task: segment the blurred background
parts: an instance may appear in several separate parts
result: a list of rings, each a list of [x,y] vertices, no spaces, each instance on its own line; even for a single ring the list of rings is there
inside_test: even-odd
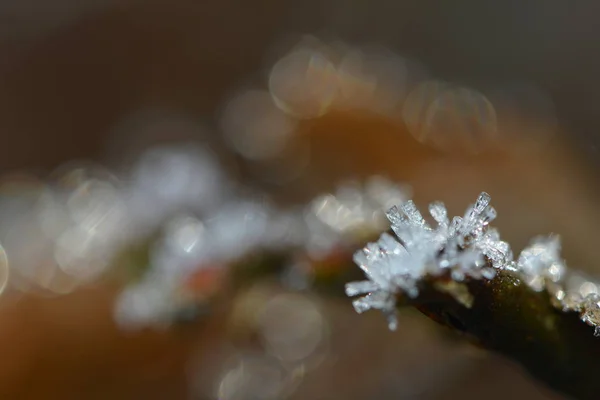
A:
[[[17,192],[38,196],[42,183],[81,165],[103,165],[117,176],[134,169],[149,149],[192,144],[208,150],[221,167],[208,193],[224,190],[219,174],[283,207],[306,204],[319,194],[334,193],[339,183],[379,175],[410,186],[418,205],[439,199],[445,201],[453,215],[461,212],[483,189],[491,194],[499,215],[496,225],[517,252],[538,234],[560,233],[568,265],[594,273],[600,263],[595,246],[600,223],[598,173],[600,90],[600,31],[595,21],[600,5],[595,1],[515,0],[412,1],[370,0],[245,1],[131,0],[19,0],[0,3],[0,171],[4,177],[0,195],[8,199]],[[0,362],[0,392],[8,399],[345,399],[560,399],[531,380],[518,366],[462,342],[412,311],[402,313],[398,332],[389,332],[380,314],[355,315],[348,301],[289,291],[272,282],[261,282],[235,295],[224,312],[192,328],[122,332],[114,325],[112,311],[114,288],[100,284],[79,287],[40,268],[26,273],[28,279],[44,277],[44,296],[19,283],[23,296],[8,298],[0,310],[0,336],[6,350]],[[14,235],[14,209],[3,204],[0,224],[13,240],[4,239],[8,270],[35,250],[27,231]],[[54,262],[74,268],[73,243],[65,239],[66,253],[53,251]],[[176,173],[156,182],[165,185],[189,166],[175,163]],[[201,164],[191,174],[207,174],[213,164]]]

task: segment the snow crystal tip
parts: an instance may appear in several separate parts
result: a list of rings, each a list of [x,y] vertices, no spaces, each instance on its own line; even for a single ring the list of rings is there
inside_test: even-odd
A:
[[[371,281],[359,281],[355,282],[351,282],[345,285],[345,292],[347,296],[352,297],[357,295],[366,294],[374,291],[378,289],[377,285]]]
[[[353,301],[352,304],[355,310],[358,314],[361,314],[371,309],[371,305],[369,303],[366,298],[360,298]]]
[[[393,314],[389,315],[387,319],[388,319],[388,329],[392,331],[396,331],[398,327],[398,321],[397,316],[394,312]]]
[[[446,227],[449,225],[447,210],[443,202],[436,201],[430,204],[429,207],[429,212],[430,214],[438,224],[438,225]]]
[[[406,216],[411,225],[417,227],[426,227],[427,224],[422,215],[419,211],[415,204],[412,200],[410,200],[400,205],[400,209]]]
[[[479,207],[483,208],[487,207],[490,204],[491,200],[491,196],[486,192],[481,192],[478,197],[476,203],[476,208],[480,208]]]
[[[391,208],[387,210],[385,214],[388,220],[392,226],[401,224],[405,221],[405,217],[400,213],[398,206],[395,205],[391,207]]]

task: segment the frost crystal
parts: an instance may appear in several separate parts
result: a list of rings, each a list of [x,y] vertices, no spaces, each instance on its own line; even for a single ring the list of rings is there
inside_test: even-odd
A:
[[[600,336],[600,296],[594,293],[589,295],[583,300],[582,305],[583,311],[581,314],[581,320],[591,326],[595,328],[594,332],[594,336]]]
[[[468,279],[493,279],[497,270],[504,270],[514,274],[534,291],[548,293],[553,306],[564,312],[577,312],[581,320],[594,328],[594,336],[600,336],[600,283],[580,273],[569,272],[560,255],[560,242],[557,236],[541,237],[534,239],[515,261],[509,244],[501,240],[498,231],[488,225],[496,218],[496,210],[490,206],[490,195],[482,193],[474,204],[469,207],[463,217],[455,217],[450,221],[444,203],[436,202],[429,204],[429,213],[437,225],[432,228],[411,200],[392,206],[386,214],[396,237],[384,233],[376,243],[371,243],[355,254],[354,260],[365,273],[368,280],[346,284],[346,295],[351,296],[364,295],[353,302],[356,311],[361,313],[371,309],[379,309],[388,317],[390,329],[395,329],[397,325],[395,316],[397,297],[416,299],[419,294],[419,286],[426,277],[442,277],[431,282],[435,290],[448,294],[465,307],[470,307],[475,300],[464,281]]]
[[[536,238],[530,246],[523,250],[518,260],[518,265],[526,283],[533,289],[539,292],[545,289],[547,281],[557,283],[562,279],[565,271],[565,266],[559,254],[560,250],[560,243],[558,237]]]
[[[427,276],[438,276],[447,272],[456,281],[461,281],[468,277],[476,279],[492,279],[496,271],[487,266],[486,258],[494,268],[500,268],[506,263],[513,260],[509,245],[499,239],[497,232],[488,229],[488,225],[496,216],[495,210],[489,206],[490,196],[483,192],[478,198],[475,204],[469,207],[463,218],[456,217],[450,222],[444,205],[440,202],[431,203],[428,210],[438,226],[432,228],[411,200],[389,209],[387,215],[397,239],[386,233],[381,236],[378,242],[369,244],[362,250],[355,254],[354,260],[366,274],[368,280],[349,283],[346,288],[347,296],[366,295],[354,301],[354,306],[359,313],[371,309],[380,309],[388,316],[391,330],[396,327],[395,312],[397,295],[416,299],[419,293],[419,283]],[[458,289],[452,294],[465,300],[464,286],[453,286]]]

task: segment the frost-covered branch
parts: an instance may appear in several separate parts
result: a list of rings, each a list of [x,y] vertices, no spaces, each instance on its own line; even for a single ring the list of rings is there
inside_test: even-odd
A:
[[[488,194],[482,193],[473,206],[469,207],[464,217],[455,217],[450,223],[444,205],[434,202],[428,210],[438,226],[432,229],[411,201],[389,210],[388,217],[396,237],[385,232],[376,243],[371,243],[355,255],[355,261],[367,275],[368,280],[349,283],[345,289],[349,296],[364,295],[353,302],[358,312],[379,308],[388,317],[390,329],[397,329],[395,315],[398,305],[409,303],[437,321],[464,333],[480,345],[508,356],[519,362],[533,374],[556,389],[581,399],[595,399],[600,388],[595,372],[600,365],[600,344],[597,337],[600,330],[600,308],[597,284],[578,273],[568,270],[559,255],[560,246],[557,237],[538,238],[515,260],[508,244],[500,240],[499,233],[488,225],[496,216]]]
[[[125,281],[115,308],[115,318],[125,328],[168,325],[210,309],[215,299],[236,294],[236,290],[258,280],[275,278],[294,289],[310,289],[332,296],[352,295],[356,310],[380,309],[387,317],[390,327],[399,329],[395,317],[399,305],[412,305],[435,320],[466,334],[479,344],[513,358],[551,386],[582,399],[594,398],[600,387],[593,374],[600,359],[599,331],[600,321],[600,284],[584,275],[568,269],[559,254],[560,246],[557,236],[536,239],[515,259],[509,245],[490,224],[497,215],[484,192],[462,217],[449,218],[442,202],[429,205],[430,222],[418,211],[405,188],[376,177],[362,184],[352,183],[341,185],[336,192],[320,196],[306,206],[283,209],[259,196],[252,195],[198,161],[202,153],[189,148],[150,153],[124,183],[116,183],[110,174],[76,168],[42,191],[1,199],[6,223],[0,237],[12,264],[10,289],[44,288],[54,293],[65,293],[110,271]],[[367,240],[376,238],[383,229],[388,231],[353,257],[361,269],[352,264],[352,252]],[[0,272],[9,265],[0,258]]]
[[[433,281],[424,281],[421,285],[422,291],[421,298],[414,303],[417,308],[432,319],[461,333],[479,346],[499,353],[521,364],[530,374],[556,390],[578,399],[596,399],[600,386],[596,374],[600,365],[600,344],[592,329],[581,321],[580,313],[573,311],[563,311],[552,304],[554,298],[546,291],[537,292],[523,282],[513,271],[500,270],[492,280],[467,279],[464,283],[474,300],[471,307],[466,307],[449,296],[436,290]]]
[[[593,399],[600,387],[593,373],[600,362],[600,344],[594,335],[599,320],[598,287],[595,282],[582,274],[567,269],[559,254],[560,247],[558,237],[537,238],[515,259],[509,246],[490,225],[496,214],[490,204],[490,197],[484,192],[462,217],[449,218],[442,203],[433,203],[429,208],[436,226],[432,227],[410,201],[403,201],[387,213],[392,229],[357,253],[354,258],[363,271],[352,264],[349,242],[342,246],[331,246],[328,252],[310,255],[305,246],[256,248],[226,267],[200,268],[187,280],[197,297],[188,299],[186,304],[206,305],[205,300],[220,284],[222,276],[214,271],[226,272],[232,290],[266,278],[278,278],[294,287],[299,284],[324,294],[342,297],[345,290],[351,296],[363,295],[353,302],[359,313],[371,308],[382,310],[387,317],[391,328],[403,329],[397,326],[395,315],[399,306],[413,306],[434,320],[461,333],[480,346],[500,353],[520,363],[533,375],[557,390],[581,399]],[[189,316],[189,308],[182,307],[172,292],[164,292],[163,304],[168,306],[171,323],[181,316]],[[349,206],[339,194],[316,202],[307,209],[319,212],[327,201]],[[146,282],[157,288],[163,287],[164,279],[146,270]],[[150,297],[139,297],[139,304],[152,305]],[[363,204],[362,210],[366,216],[374,210]],[[326,213],[330,226],[339,226],[331,219],[333,214]],[[131,286],[135,294],[141,296],[140,286]],[[154,315],[161,317],[160,308],[153,308]],[[357,280],[364,271],[368,280]],[[162,260],[156,249],[151,255]],[[142,257],[141,263],[148,263],[147,257]],[[136,318],[144,315],[129,315]]]

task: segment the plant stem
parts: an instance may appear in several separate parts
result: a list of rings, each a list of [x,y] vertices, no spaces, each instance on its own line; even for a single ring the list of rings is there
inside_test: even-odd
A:
[[[464,307],[449,296],[431,289],[431,285],[425,284],[423,295],[416,307],[422,312],[436,321],[464,334],[470,339],[484,348],[497,352],[518,362],[534,376],[555,390],[581,400],[597,399],[600,392],[600,380],[596,377],[600,367],[600,339],[593,335],[593,328],[583,323],[576,312],[563,312],[554,308],[547,292],[535,292],[522,282],[510,271],[500,271],[493,280],[472,280],[466,283],[475,300],[471,308]]]

